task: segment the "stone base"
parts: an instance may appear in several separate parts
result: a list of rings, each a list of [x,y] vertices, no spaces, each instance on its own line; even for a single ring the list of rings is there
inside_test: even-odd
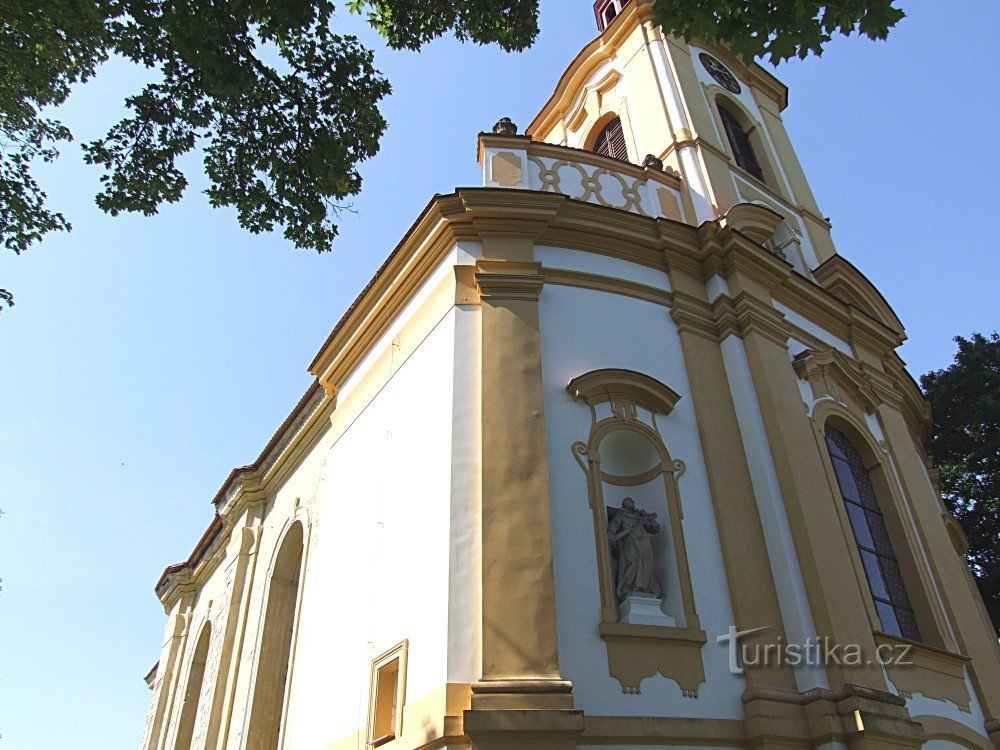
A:
[[[640,625],[654,625],[676,627],[675,619],[663,613],[661,607],[662,599],[639,594],[632,594],[619,604],[619,622]]]

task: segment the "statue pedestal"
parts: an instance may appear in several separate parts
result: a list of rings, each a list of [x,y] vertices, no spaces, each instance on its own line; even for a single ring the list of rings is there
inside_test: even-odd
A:
[[[656,597],[639,594],[631,594],[622,601],[619,606],[619,622],[640,625],[655,625],[672,627],[676,625],[675,619],[663,613],[661,609],[662,599]]]

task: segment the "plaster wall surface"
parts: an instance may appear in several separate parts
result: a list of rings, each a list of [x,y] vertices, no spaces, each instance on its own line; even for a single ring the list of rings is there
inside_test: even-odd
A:
[[[477,245],[450,250],[397,320],[377,341],[341,390],[338,408],[316,444],[279,483],[263,505],[244,508],[216,561],[193,592],[179,599],[173,609],[185,626],[168,623],[150,718],[151,732],[160,735],[152,747],[172,747],[176,740],[178,714],[199,633],[211,621],[213,643],[204,680],[214,685],[220,652],[239,652],[228,747],[241,748],[246,738],[271,571],[277,551],[292,524],[302,524],[304,541],[283,735],[285,746],[324,746],[366,727],[371,657],[408,638],[407,695],[412,702],[440,690],[448,680],[469,683],[479,675],[479,382],[479,307],[455,307],[436,291],[457,263],[475,260]],[[251,558],[252,578],[240,608],[248,614],[244,639],[221,643],[234,592],[242,526],[253,526],[259,521],[260,528]],[[192,747],[204,746],[204,720],[197,723]]]
[[[367,722],[370,659],[406,638],[410,641],[406,680],[407,696],[417,698],[442,686],[447,678],[452,405],[455,314],[449,312],[325,455],[325,480],[315,510],[322,523],[314,531],[304,583],[307,595],[299,618],[295,670],[291,678],[286,747],[319,747],[352,733]]]
[[[740,695],[745,686],[742,678],[729,672],[726,649],[715,638],[727,632],[733,619],[711,499],[679,338],[665,307],[604,292],[547,285],[540,298],[543,382],[547,434],[560,663],[565,678],[573,681],[575,704],[589,715],[652,716],[685,716],[705,718],[742,718]],[[688,467],[679,484],[684,516],[683,523],[697,610],[709,641],[702,651],[707,680],[696,699],[683,697],[679,685],[657,674],[643,681],[641,695],[624,695],[620,684],[608,674],[606,648],[598,634],[600,602],[594,529],[585,476],[570,451],[574,441],[587,439],[591,423],[591,412],[584,403],[576,403],[565,388],[570,379],[592,370],[606,367],[625,368],[647,374],[674,389],[681,397],[672,414],[657,421],[671,457],[682,459]]]

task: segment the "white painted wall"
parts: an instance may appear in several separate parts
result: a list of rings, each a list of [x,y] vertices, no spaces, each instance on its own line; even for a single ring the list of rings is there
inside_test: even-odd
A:
[[[562,247],[536,246],[534,250],[535,260],[541,262],[544,267],[548,268],[577,271],[625,280],[665,290],[671,290],[668,274],[662,270],[594,253]]]
[[[473,682],[480,674],[480,510],[480,311],[472,306],[450,308],[411,355],[394,360],[386,381],[345,430],[329,431],[267,502],[248,607],[248,617],[228,748],[240,748],[246,731],[270,568],[288,525],[301,520],[305,530],[304,570],[300,578],[300,611],[294,636],[284,747],[323,747],[365,727],[370,658],[405,638],[409,639],[408,704],[452,682]],[[240,543],[237,532],[221,565],[205,582],[195,598],[186,639],[168,677],[178,697],[169,708],[167,747],[173,742],[179,706],[197,637],[206,619],[213,621],[213,638],[224,629],[220,614]],[[400,326],[426,302],[428,294],[459,263],[468,263],[480,254],[477,245],[465,243],[450,252],[397,322],[382,337],[340,393],[340,404],[362,396],[357,385],[400,334]]]
[[[679,338],[666,308],[650,303],[602,292],[546,284],[540,300],[543,380],[547,434],[560,660],[563,676],[573,682],[576,706],[594,715],[742,718],[740,698],[745,682],[728,671],[726,648],[714,639],[727,632],[733,619],[711,499]],[[584,474],[569,450],[574,441],[587,439],[591,423],[590,409],[574,401],[565,388],[571,378],[604,366],[626,368],[649,374],[682,395],[673,413],[658,422],[670,455],[685,461],[688,469],[679,482],[685,517],[683,522],[697,610],[710,642],[702,650],[707,679],[697,699],[684,698],[677,683],[659,675],[643,680],[640,695],[624,695],[618,682],[608,674],[606,648],[597,632],[600,610],[594,530]],[[632,273],[624,262],[620,274]]]

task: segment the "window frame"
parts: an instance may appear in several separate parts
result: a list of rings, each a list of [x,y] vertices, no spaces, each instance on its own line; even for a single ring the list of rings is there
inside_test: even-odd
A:
[[[598,29],[601,33],[612,24],[631,0],[596,0],[593,6]],[[611,17],[607,19],[607,15],[609,8],[614,11]]]
[[[917,642],[923,642],[914,607],[910,598],[888,527],[869,469],[864,463],[860,452],[848,436],[829,422],[824,427],[824,440],[861,562],[872,598],[883,632]],[[844,487],[849,481],[852,486]]]
[[[620,115],[616,114],[602,125],[599,130],[595,127],[598,134],[591,139],[589,150],[596,154],[625,163],[631,163],[625,134],[624,123]],[[617,124],[617,137],[619,142],[612,144],[608,131],[613,129]],[[607,144],[607,151],[600,151],[599,147],[602,142]],[[617,150],[621,154],[612,153],[613,146],[617,146]]]
[[[403,640],[375,657],[371,662],[369,692],[366,748],[375,748],[386,744],[402,736],[406,688],[406,674],[408,658],[408,638]],[[375,736],[377,716],[381,700],[387,697],[379,692],[380,672],[398,659],[395,691],[392,697],[394,700],[395,714],[392,718],[392,733]]]
[[[756,126],[745,128],[739,116],[732,111],[733,107],[727,107],[725,103],[717,99],[716,106],[733,159],[737,167],[766,186],[769,186],[762,160],[758,155],[751,138],[751,132]]]

